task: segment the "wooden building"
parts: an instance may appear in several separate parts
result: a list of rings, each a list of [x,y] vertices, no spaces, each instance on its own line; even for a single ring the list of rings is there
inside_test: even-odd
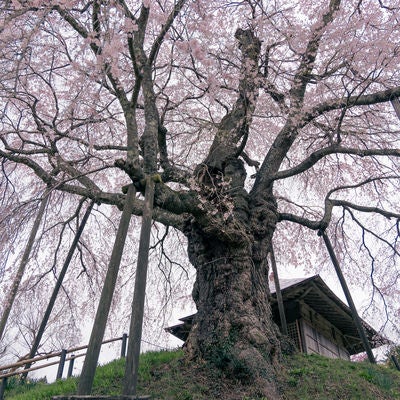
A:
[[[310,278],[288,279],[280,279],[280,284],[288,330],[288,334],[295,344],[299,351],[309,354],[316,353],[333,358],[349,359],[351,355],[363,352],[364,349],[349,307],[332,292],[318,274]],[[182,323],[165,329],[184,342],[189,334],[194,314],[180,319]],[[372,348],[376,348],[389,342],[364,321],[362,321],[368,339]],[[275,288],[272,282],[270,289],[271,293],[271,304],[274,322],[280,325],[280,319],[276,297]]]

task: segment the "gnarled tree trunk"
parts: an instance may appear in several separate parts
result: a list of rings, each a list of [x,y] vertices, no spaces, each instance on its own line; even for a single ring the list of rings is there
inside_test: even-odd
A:
[[[269,303],[268,270],[267,256],[276,222],[276,206],[271,194],[270,201],[253,199],[243,188],[243,166],[238,159],[229,161],[222,172],[225,178],[229,179],[234,207],[224,226],[210,231],[209,226],[203,228],[202,223],[194,220],[189,223],[186,231],[189,257],[197,272],[193,295],[198,311],[194,318],[193,325],[186,344],[187,351],[190,357],[206,359],[225,371],[227,375],[246,382],[256,382],[262,395],[277,396],[275,392],[275,370],[281,353],[278,328],[272,321]]]

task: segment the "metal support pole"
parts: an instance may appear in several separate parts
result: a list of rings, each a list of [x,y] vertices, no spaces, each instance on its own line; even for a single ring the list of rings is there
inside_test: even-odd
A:
[[[145,200],[143,210],[137,266],[132,307],[131,319],[128,344],[128,351],[126,363],[123,392],[123,395],[136,395],[136,390],[138,375],[139,358],[140,352],[145,297],[150,239],[155,183],[151,176],[146,176]]]
[[[64,349],[61,351],[60,360],[56,377],[57,380],[62,378],[63,370],[64,368],[67,351]]]
[[[336,271],[339,280],[348,303],[352,313],[353,319],[358,331],[369,360],[372,363],[377,363],[373,354],[367,337],[360,318],[357,311],[351,295],[337,259],[332,245],[327,235],[324,230],[319,230],[317,235],[322,236],[331,259]]]
[[[75,355],[71,355],[71,359],[70,359],[68,371],[67,376],[67,378],[70,378],[72,376],[73,372],[74,363],[75,359]]]
[[[282,334],[286,336],[288,335],[287,323],[286,320],[283,302],[279,279],[274,252],[272,244],[271,243],[270,254],[271,264],[273,272],[275,288],[276,290],[276,295],[277,299],[281,325]]]
[[[93,207],[95,202],[93,200],[89,205],[79,226],[72,243],[62,268],[51,297],[45,312],[40,326],[29,354],[29,358],[34,358],[39,347],[41,340],[46,328],[49,319],[57,298],[59,291],[61,287],[68,268],[80,238]],[[31,367],[32,363],[27,363],[24,369],[26,370]],[[22,375],[25,380],[27,373],[25,373]]]
[[[3,400],[4,399],[4,395],[7,385],[7,378],[2,378],[2,380],[0,388],[0,400]]]
[[[126,352],[127,338],[128,336],[125,332],[122,337],[121,352],[120,357],[123,358],[126,356]]]
[[[393,107],[398,118],[400,119],[400,101],[398,97],[394,97],[390,100]]]
[[[398,371],[400,371],[400,366],[398,361],[396,357],[394,356],[396,355],[392,355],[391,358]]]
[[[135,197],[135,187],[130,183],[127,193],[114,244],[98,306],[87,351],[79,380],[77,394],[80,395],[90,395],[92,388],[96,369],[109,313],[115,288],[121,260],[133,208]]]
[[[30,259],[31,251],[33,247],[38,230],[45,212],[46,207],[50,196],[49,196],[51,188],[48,188],[45,193],[41,201],[40,206],[33,225],[31,229],[29,237],[23,255],[17,271],[15,275],[9,292],[4,299],[4,306],[3,313],[0,319],[0,341],[2,340],[9,315],[14,302],[27,265]]]

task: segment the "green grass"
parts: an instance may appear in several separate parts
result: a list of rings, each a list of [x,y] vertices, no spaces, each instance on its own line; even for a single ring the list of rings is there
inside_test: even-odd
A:
[[[309,400],[313,399],[326,400],[349,400],[353,399],[370,400],[390,400],[400,399],[400,373],[383,366],[372,365],[367,363],[353,363],[342,360],[334,360],[315,355],[297,355],[286,358],[282,370],[279,384],[284,400]],[[194,365],[185,361],[182,350],[168,352],[151,352],[141,355],[138,388],[138,394],[152,395],[152,399],[201,400],[219,399],[228,400],[272,400],[257,397],[255,388],[227,379],[219,372],[211,369],[207,363]],[[52,396],[63,394],[72,394],[76,392],[77,378],[71,378],[48,385],[42,382],[32,382],[22,385],[15,380],[10,382],[9,388],[6,392],[5,400],[50,400]],[[104,394],[115,395],[121,393],[124,370],[124,359],[112,362],[97,369],[94,383],[93,394]]]
[[[6,390],[5,396],[5,400],[11,399],[26,400],[35,400],[50,399],[54,396],[61,394],[71,394],[75,393],[76,387],[76,379],[70,379],[61,381],[57,381],[49,385],[42,382],[34,383],[36,382],[31,382],[27,384],[21,385],[17,385]]]
[[[6,391],[5,400],[50,400],[52,396],[76,393],[77,385],[77,378],[73,377],[65,380],[59,380],[51,384],[46,384],[42,382],[31,382],[21,385],[12,382],[8,385],[9,389]],[[125,363],[125,359],[119,359],[98,368],[97,369],[93,386],[93,394],[106,395],[114,395],[121,394],[121,390],[124,373]],[[181,350],[169,352],[149,352],[142,355],[140,359],[139,373],[138,392],[145,386],[154,379],[152,375],[156,369],[164,365],[173,365],[179,359],[184,356]]]
[[[285,387],[285,398],[292,400],[305,400],[318,399],[322,400],[341,399],[360,399],[364,400],[391,399],[400,399],[400,373],[383,366],[370,364],[366,362],[356,363],[338,359],[331,359],[316,355],[295,355],[294,357],[288,358],[286,375],[282,382]]]

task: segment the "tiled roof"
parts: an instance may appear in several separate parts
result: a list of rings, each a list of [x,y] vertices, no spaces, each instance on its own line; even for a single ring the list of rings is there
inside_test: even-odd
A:
[[[301,278],[281,279],[279,279],[280,289],[283,290],[287,288],[312,278],[314,277],[303,277]],[[269,285],[271,294],[276,292],[275,284],[274,281],[270,281]]]

